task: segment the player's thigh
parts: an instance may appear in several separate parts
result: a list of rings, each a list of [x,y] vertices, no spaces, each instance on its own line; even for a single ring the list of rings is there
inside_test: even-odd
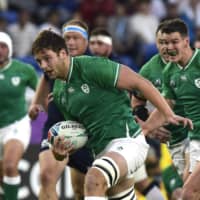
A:
[[[55,178],[55,180],[58,180],[65,168],[67,163],[67,161],[66,159],[62,161],[57,161],[54,157],[52,151],[49,149],[40,152],[39,157],[40,171],[40,175],[43,176],[44,174],[48,174]]]
[[[70,168],[71,179],[72,185],[74,192],[82,191],[82,195],[83,194],[84,186],[85,174],[81,172],[74,168]]]
[[[189,151],[190,163],[190,167],[189,171],[192,172],[193,172],[193,171],[196,167],[196,166],[200,161],[200,141],[198,140],[191,140],[190,143]]]
[[[193,170],[193,171],[185,182],[183,188],[185,190],[188,192],[195,192],[200,194],[200,162],[198,161],[194,169]]]
[[[188,151],[189,147],[189,141],[190,140],[186,139],[184,140],[175,146],[169,147],[169,150],[174,164],[177,169],[179,175],[182,176],[184,172],[185,166],[186,168],[187,161],[185,156]]]
[[[107,188],[110,188],[114,186],[123,180],[129,179],[134,177],[133,176],[134,172],[143,164],[146,158],[149,146],[146,142],[145,137],[142,135],[137,136],[139,137],[133,138],[121,138],[111,141],[98,157],[93,163],[92,168],[96,169],[94,170],[99,170],[106,181],[107,185]],[[89,173],[92,173],[90,169]]]
[[[146,158],[149,147],[143,135],[140,135],[135,138],[125,138],[117,139],[108,144],[108,145],[105,150],[104,156],[110,156],[116,163],[119,168],[120,172],[120,178],[124,176],[127,178],[131,178],[134,176],[134,172],[140,167],[143,165]]]
[[[143,165],[134,172],[134,179],[135,183],[137,183],[147,179],[148,177],[146,170],[145,162]]]

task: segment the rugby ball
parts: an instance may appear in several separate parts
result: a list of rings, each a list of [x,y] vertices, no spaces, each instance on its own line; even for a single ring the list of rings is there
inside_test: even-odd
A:
[[[64,136],[65,139],[71,141],[74,147],[74,150],[76,150],[84,146],[86,143],[88,139],[88,137],[86,133],[86,130],[83,125],[75,121],[67,120],[69,121],[62,121],[55,124],[49,129],[48,134],[48,142],[52,145],[53,145],[55,137],[60,136]]]

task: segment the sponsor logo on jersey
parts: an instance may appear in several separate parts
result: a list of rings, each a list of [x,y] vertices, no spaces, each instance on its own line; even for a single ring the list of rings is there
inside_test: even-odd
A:
[[[20,77],[13,77],[12,76],[11,81],[14,86],[18,86],[20,83]]]
[[[176,85],[174,80],[170,80],[170,86],[174,88]]]
[[[195,79],[195,84],[197,88],[200,88],[200,78],[196,78],[198,79]]]
[[[90,92],[90,89],[88,85],[87,84],[83,84],[81,87],[82,91],[87,94]]]
[[[155,80],[155,84],[154,82],[155,86],[159,87],[157,86],[161,86],[161,81],[162,80],[159,79]]]
[[[187,81],[187,77],[184,75],[183,75],[180,77],[182,81]]]

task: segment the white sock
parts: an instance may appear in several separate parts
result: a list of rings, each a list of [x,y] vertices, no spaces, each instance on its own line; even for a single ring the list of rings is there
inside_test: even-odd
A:
[[[103,197],[93,196],[87,196],[89,197],[84,197],[84,200],[108,200],[107,197]]]
[[[15,177],[11,177],[5,176],[3,178],[3,182],[9,185],[16,185],[20,184],[21,180],[21,178],[19,175]]]
[[[147,196],[145,196],[147,200],[164,200],[164,198],[160,190],[157,186],[153,186],[155,187],[152,187],[150,191],[145,195]]]

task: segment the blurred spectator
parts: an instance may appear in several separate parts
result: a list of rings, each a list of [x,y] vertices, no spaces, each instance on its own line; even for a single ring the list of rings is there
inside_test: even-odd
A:
[[[200,26],[200,1],[198,0],[187,0],[181,1],[179,0],[180,11],[186,15],[195,25],[196,26]]]
[[[167,11],[166,15],[162,20],[177,18],[181,18],[187,25],[189,30],[189,34],[191,43],[195,42],[194,41],[194,36],[195,38],[194,34],[195,24],[193,20],[188,17],[182,9],[180,9],[180,2],[177,0],[168,0],[167,4],[166,2],[166,7]]]
[[[32,43],[36,36],[37,32],[37,27],[31,22],[30,18],[30,14],[27,10],[23,9],[22,8],[19,12],[19,18],[17,22],[8,26],[8,31],[11,36],[11,37],[13,40],[13,46],[14,56],[19,57],[21,57],[29,55],[31,53],[31,49]]]
[[[156,29],[159,23],[159,21],[157,17],[151,13],[151,0],[138,0],[136,1],[137,5],[137,11],[130,16],[129,23],[128,28],[129,26],[129,35],[136,38],[135,39],[136,43],[133,44],[133,53],[135,57],[134,57],[136,61],[138,66],[140,66],[144,64],[144,62],[152,56],[152,54],[156,53],[155,51],[156,47],[155,42],[155,35]]]
[[[151,9],[151,13],[155,15],[159,20],[165,16],[166,14],[166,7],[163,0],[152,0]]]
[[[113,43],[113,47],[117,53],[127,53],[130,45],[133,45],[135,39],[131,38],[132,34],[129,34],[128,31],[128,18],[129,20],[127,13],[127,4],[123,2],[117,1],[115,5],[115,11],[114,15],[110,16],[108,19],[108,29],[111,34],[112,32]]]
[[[194,42],[194,46],[193,44],[194,48],[199,48],[200,50],[200,27],[198,27],[197,26],[196,30],[195,34],[196,32],[196,37]]]
[[[92,29],[96,27],[107,27],[107,23],[108,19],[107,16],[100,12],[96,13],[98,14],[95,14],[94,18],[93,23],[90,27],[90,29]]]
[[[60,25],[60,18],[59,11],[54,9],[50,9],[46,14],[44,18],[44,23],[41,24],[39,28],[39,32],[40,32],[45,29],[50,29],[50,28],[54,31],[59,34],[61,34]]]
[[[28,11],[29,12],[34,13],[32,12],[37,12],[37,10],[38,6],[37,1],[33,0],[8,0],[9,8],[12,9],[18,10],[19,9],[23,8],[23,9]]]
[[[0,10],[3,11],[7,10],[8,6],[8,1],[6,0],[0,0]]]
[[[109,16],[113,14],[114,12],[114,10],[115,0],[82,0],[80,6],[80,11],[83,17],[84,21],[86,21],[87,24],[89,24],[89,26],[93,26],[93,24],[95,17],[98,13],[100,13],[106,16]]]
[[[7,29],[7,20],[2,16],[0,16],[0,31],[3,32],[8,32]]]
[[[142,43],[147,44],[155,43],[155,32],[159,22],[158,18],[156,18],[156,16],[152,14],[150,9],[151,7],[151,0],[138,0],[137,3],[137,12],[130,17],[129,24],[130,29],[131,33],[129,34],[133,34],[137,36],[137,37]]]

